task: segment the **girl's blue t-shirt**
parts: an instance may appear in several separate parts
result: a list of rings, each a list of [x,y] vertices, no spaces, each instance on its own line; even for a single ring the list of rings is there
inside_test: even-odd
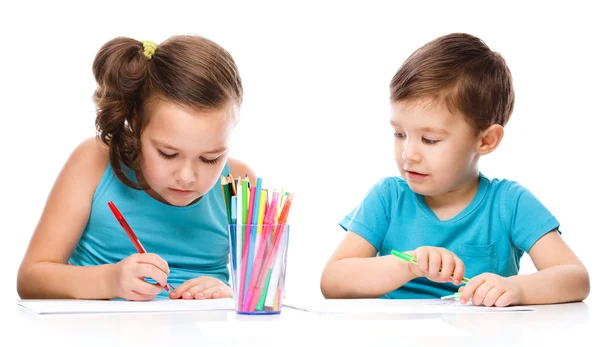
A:
[[[175,287],[190,279],[201,276],[211,276],[228,284],[229,278],[229,240],[227,230],[227,219],[223,196],[219,180],[201,199],[190,205],[182,207],[168,205],[152,198],[146,192],[128,187],[117,178],[109,163],[97,187],[93,199],[89,219],[84,231],[69,260],[69,264],[83,266],[114,264],[137,252],[133,244],[107,205],[108,201],[113,201],[132,229],[148,253],[156,253],[169,264],[170,273],[167,282]],[[221,174],[228,175],[230,168],[228,163]],[[128,177],[135,179],[134,171],[127,171]],[[169,295],[164,289],[159,297]]]

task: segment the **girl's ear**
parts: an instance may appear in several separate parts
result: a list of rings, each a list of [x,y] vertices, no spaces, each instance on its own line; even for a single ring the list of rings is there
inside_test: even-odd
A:
[[[493,124],[486,129],[481,132],[478,137],[478,141],[477,152],[482,155],[488,154],[494,151],[499,145],[503,137],[504,133],[503,127],[498,124]]]

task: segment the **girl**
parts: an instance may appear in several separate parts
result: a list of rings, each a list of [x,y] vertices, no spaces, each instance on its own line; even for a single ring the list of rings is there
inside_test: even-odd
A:
[[[172,299],[202,299],[231,297],[231,290],[228,286],[228,242],[226,214],[219,182],[220,175],[249,176],[252,181],[255,175],[244,163],[228,157],[230,135],[238,121],[243,92],[240,76],[234,61],[228,52],[214,42],[198,36],[174,36],[159,45],[121,37],[108,42],[98,51],[93,64],[93,72],[98,85],[93,97],[97,110],[96,125],[98,136],[82,142],[73,152],[57,178],[18,272],[18,293],[22,299],[55,298],[151,300],[158,295],[167,296],[167,285],[175,287],[168,295]],[[108,207],[108,201],[113,201],[136,234],[148,253],[139,254]]]

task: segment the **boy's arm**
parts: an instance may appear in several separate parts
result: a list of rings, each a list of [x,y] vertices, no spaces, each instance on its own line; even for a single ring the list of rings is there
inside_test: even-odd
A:
[[[539,304],[549,304],[567,302],[582,301],[589,295],[590,289],[589,275],[585,267],[575,254],[564,241],[557,231],[553,230],[542,237],[531,247],[529,254],[538,271],[537,273],[525,275],[518,275],[510,278],[520,290],[520,301],[514,304],[528,305]]]
[[[377,298],[397,288],[417,277],[409,270],[408,263],[392,255],[376,257],[377,251],[370,243],[357,234],[349,230],[325,267],[321,277],[321,292],[327,298]]]

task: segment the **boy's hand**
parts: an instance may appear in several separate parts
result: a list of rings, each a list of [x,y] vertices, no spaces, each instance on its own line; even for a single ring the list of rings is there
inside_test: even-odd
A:
[[[129,256],[117,263],[114,267],[114,271],[111,272],[112,280],[108,283],[112,283],[113,287],[114,296],[135,301],[146,301],[151,300],[163,290],[163,286],[167,283],[167,279],[169,272],[169,268],[166,261],[156,254],[150,253],[134,254]],[[147,283],[144,278],[151,278],[157,282],[157,284]]]
[[[520,290],[513,282],[510,278],[503,277],[492,273],[484,273],[469,280],[466,286],[459,288],[461,295],[460,302],[464,304],[471,300],[474,305],[484,305],[489,307],[493,306],[502,307],[518,304],[521,295]]]
[[[456,285],[460,284],[463,278],[465,269],[464,264],[455,254],[445,248],[425,246],[418,248],[414,251],[406,253],[416,256],[417,260],[417,264],[409,263],[409,268],[416,277],[426,277],[430,280],[436,282],[451,282]]]
[[[227,298],[231,298],[233,294],[232,289],[224,283],[217,279],[207,276],[202,276],[186,281],[168,294],[171,299],[208,299]]]

